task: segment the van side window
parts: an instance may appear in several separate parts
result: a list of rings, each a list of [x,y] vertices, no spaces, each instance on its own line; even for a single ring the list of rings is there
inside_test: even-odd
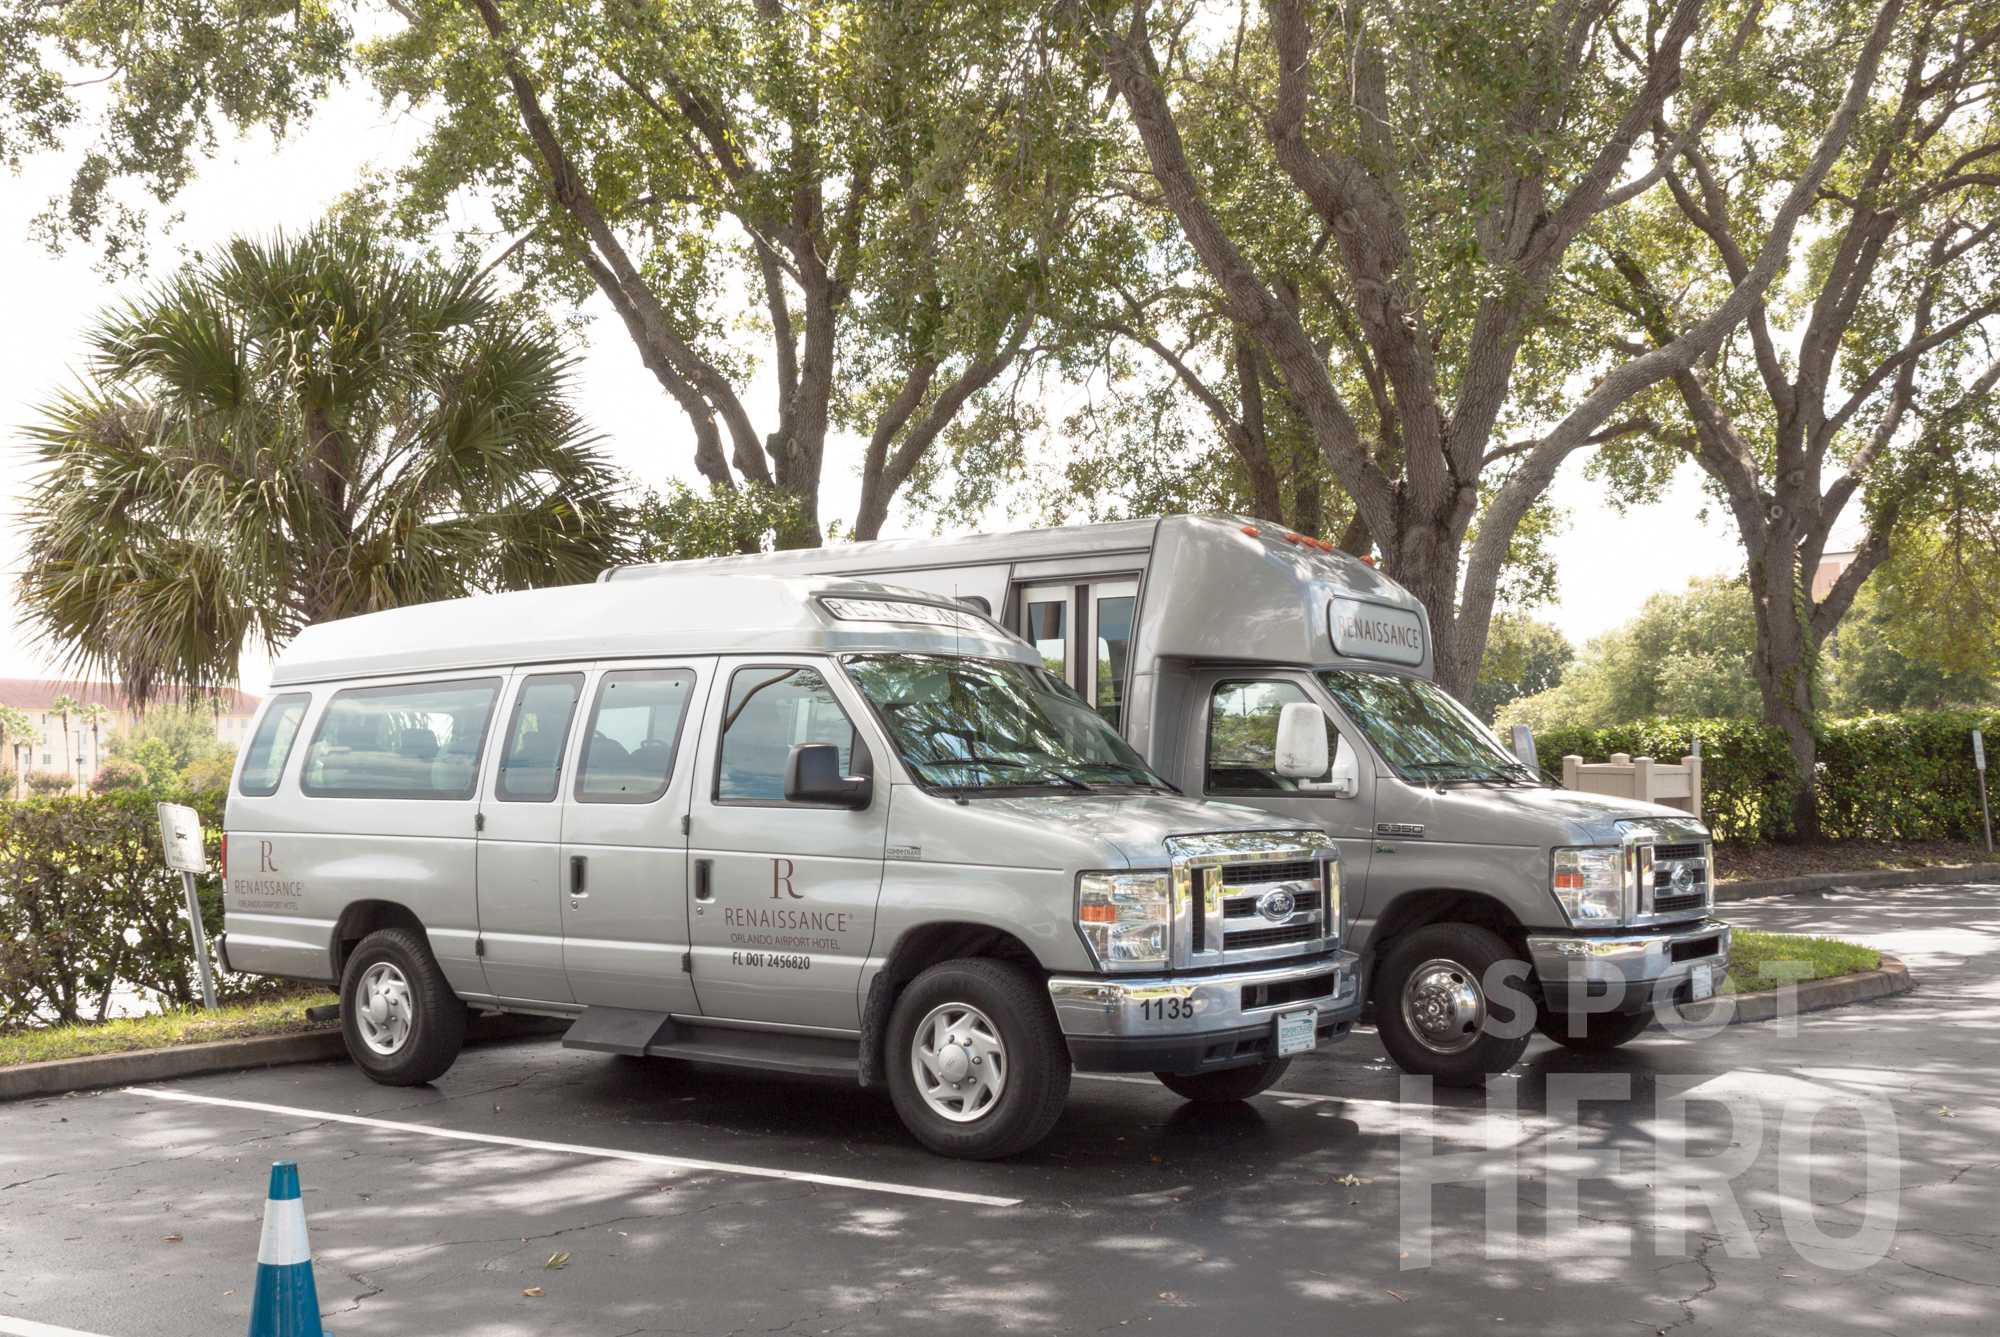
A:
[[[1310,700],[1298,685],[1283,680],[1239,680],[1220,682],[1212,692],[1209,716],[1205,789],[1208,794],[1265,795],[1295,791],[1300,784],[1277,773],[1275,759],[1279,715],[1284,705]],[[1329,719],[1327,727],[1329,762],[1336,755],[1340,737]]]
[[[793,745],[805,743],[831,743],[839,748],[842,773],[852,773],[857,736],[852,724],[820,672],[806,666],[740,667],[732,677],[724,721],[716,790],[717,801],[784,802],[784,776]]]
[[[270,702],[247,749],[237,792],[246,796],[268,796],[275,793],[281,775],[311,699],[308,693],[279,695]]]
[[[489,726],[501,680],[495,678],[346,689],[335,694],[322,717],[306,757],[300,786],[309,797],[463,799],[473,795],[480,751]]]
[[[503,801],[548,802],[557,797],[559,774],[575,710],[584,683],[582,673],[554,675],[539,675],[526,679],[518,695],[509,722],[495,787],[495,797]]]
[[[601,679],[591,713],[575,795],[582,802],[645,803],[658,799],[668,788],[681,729],[696,676],[685,669],[642,669],[608,672]]]

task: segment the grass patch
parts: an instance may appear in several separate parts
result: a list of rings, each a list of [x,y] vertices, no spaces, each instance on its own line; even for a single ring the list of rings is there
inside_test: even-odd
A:
[[[1752,992],[1774,989],[1784,982],[1800,982],[1876,969],[1880,963],[1880,952],[1852,943],[1833,939],[1736,929],[1732,935],[1726,992]]]
[[[338,1023],[310,1023],[303,1016],[305,1008],[338,1002],[333,992],[318,992],[223,1006],[213,1013],[198,1008],[172,1011],[156,1015],[0,1033],[0,1067],[94,1055],[150,1050],[237,1038],[292,1034],[336,1028]]]

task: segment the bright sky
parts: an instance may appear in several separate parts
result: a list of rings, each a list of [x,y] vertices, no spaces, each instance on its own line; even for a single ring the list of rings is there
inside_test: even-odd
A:
[[[0,287],[8,319],[0,322],[0,619],[0,676],[52,677],[57,663],[34,647],[14,618],[13,578],[23,561],[18,507],[32,473],[17,432],[52,391],[72,382],[83,359],[82,333],[94,313],[142,285],[109,286],[82,250],[55,257],[28,236],[29,221],[64,180],[60,164],[43,160],[21,178],[0,178]],[[1568,527],[1554,543],[1562,583],[1556,605],[1539,611],[1578,644],[1622,622],[1654,591],[1682,589],[1692,577],[1735,571],[1742,563],[1733,526],[1719,514],[1700,520],[1704,499],[1695,470],[1686,465],[1666,499],[1625,515],[1610,508],[1583,474],[1579,457],[1558,478],[1554,498],[1571,513]],[[155,250],[155,271],[174,263],[179,248],[199,249],[238,233],[305,227],[318,218],[367,162],[388,162],[409,139],[409,126],[385,118],[367,96],[347,91],[330,100],[306,134],[277,149],[261,138],[227,147],[175,206],[185,219]],[[609,308],[597,300],[581,358],[581,399],[616,462],[644,480],[695,479],[685,420],[643,366]],[[829,447],[822,499],[824,518],[851,517],[858,493],[859,441],[845,438]],[[260,693],[268,683],[268,663],[244,663],[241,686]],[[884,536],[930,532],[923,520],[893,514]],[[1008,517],[995,513],[984,528],[1007,528]]]

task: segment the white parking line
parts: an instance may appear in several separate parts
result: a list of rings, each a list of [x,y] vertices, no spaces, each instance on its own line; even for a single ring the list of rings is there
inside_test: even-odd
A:
[[[816,1173],[476,1132],[284,1105],[207,1096],[166,1089],[124,1088],[121,1093],[150,1099],[224,1107],[456,1141],[635,1163],[663,1168],[782,1180],[869,1192],[980,1206],[1018,1207],[1023,1199],[979,1194]]]
[[[101,1335],[68,1328],[0,1315],[0,1334],[5,1334],[9,1337],[101,1337]]]

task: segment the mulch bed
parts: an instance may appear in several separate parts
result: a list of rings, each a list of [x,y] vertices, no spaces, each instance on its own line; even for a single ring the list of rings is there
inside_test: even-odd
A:
[[[1859,872],[1886,869],[1907,869],[2000,862],[2000,855],[1987,855],[1982,842],[1936,841],[1893,842],[1856,840],[1802,844],[1718,845],[1714,854],[1720,883],[1783,878],[1825,873]]]

